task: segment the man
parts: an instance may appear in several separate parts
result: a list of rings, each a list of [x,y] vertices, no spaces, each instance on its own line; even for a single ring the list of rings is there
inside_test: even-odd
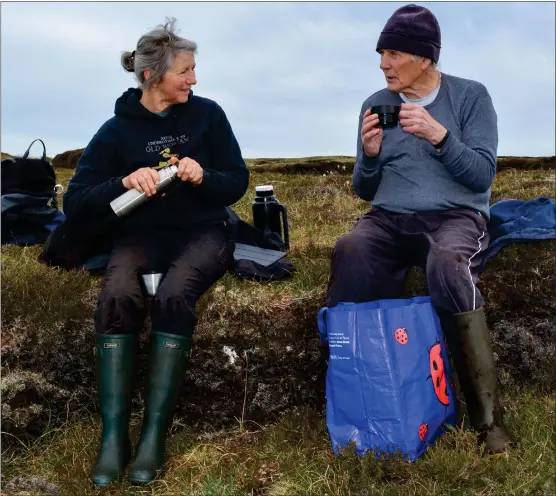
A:
[[[381,57],[380,67],[386,78],[387,87],[371,95],[362,106],[359,122],[357,154],[353,177],[354,190],[361,198],[372,202],[372,209],[360,219],[352,232],[338,240],[332,256],[330,278],[326,304],[332,307],[343,301],[360,302],[400,297],[408,270],[415,265],[424,268],[430,294],[440,316],[466,402],[472,426],[479,432],[479,444],[484,443],[486,453],[497,453],[506,450],[509,437],[503,424],[498,398],[496,373],[483,306],[483,299],[477,287],[478,267],[489,240],[487,225],[491,187],[495,175],[497,142],[497,118],[489,93],[482,84],[441,73],[437,68],[441,44],[440,28],[434,15],[425,8],[411,4],[398,9],[387,22],[378,40],[376,48]],[[398,127],[380,128],[377,114],[371,114],[370,108],[375,105],[401,105]]]

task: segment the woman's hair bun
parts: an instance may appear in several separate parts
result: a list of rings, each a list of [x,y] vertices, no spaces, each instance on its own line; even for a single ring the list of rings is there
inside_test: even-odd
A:
[[[135,52],[124,52],[121,57],[121,64],[124,69],[128,72],[134,72],[135,68],[134,65],[134,60]]]

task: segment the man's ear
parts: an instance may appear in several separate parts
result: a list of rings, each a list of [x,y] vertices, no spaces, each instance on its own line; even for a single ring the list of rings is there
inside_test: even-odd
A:
[[[424,57],[422,59],[422,68],[423,70],[427,70],[431,65],[432,64],[432,60],[428,58]]]

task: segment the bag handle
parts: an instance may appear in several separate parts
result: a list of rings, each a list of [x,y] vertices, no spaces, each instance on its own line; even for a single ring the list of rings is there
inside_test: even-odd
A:
[[[318,326],[320,334],[321,342],[322,343],[328,343],[328,339],[326,325],[326,312],[328,309],[328,307],[324,307],[322,308],[321,308],[318,314]]]
[[[41,160],[44,161],[46,160],[46,148],[44,142],[40,139],[35,139],[29,146],[25,153],[24,153],[22,157],[23,159],[27,159],[28,156],[31,148],[33,144],[37,141],[39,141],[42,143],[43,147],[43,152]]]

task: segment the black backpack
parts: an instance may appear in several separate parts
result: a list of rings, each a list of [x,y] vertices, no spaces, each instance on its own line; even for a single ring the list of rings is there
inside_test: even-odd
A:
[[[42,140],[36,139],[30,145],[24,154],[20,157],[11,157],[1,160],[1,242],[26,245],[43,243],[54,228],[63,219],[63,215],[58,209],[57,193],[62,187],[56,185],[56,176],[53,166],[46,158],[46,148]],[[31,147],[37,141],[43,144],[43,153],[41,159],[28,158]]]
[[[273,233],[267,228],[263,231],[248,223],[242,220],[236,212],[230,207],[226,207],[228,215],[228,227],[235,242],[262,248],[278,251],[286,251],[286,246],[284,242],[277,233]],[[260,282],[267,281],[277,281],[290,279],[295,271],[293,264],[285,258],[281,258],[270,265],[264,266],[252,260],[244,259],[239,259],[235,260],[234,271],[235,276],[241,279],[252,279]]]
[[[113,241],[110,230],[100,222],[96,225],[81,226],[77,223],[67,219],[53,231],[46,241],[39,257],[41,263],[66,269],[84,269],[94,274],[99,275],[103,274],[111,251],[113,247]],[[279,251],[286,251],[285,244],[278,235],[267,230],[263,232],[242,220],[231,208],[227,207],[228,218],[227,225],[232,237],[236,242]],[[240,259],[235,261],[234,272],[235,276],[242,279],[251,279],[259,281],[277,281],[291,278],[295,270],[293,265],[287,258],[283,258],[266,267],[251,260]]]

